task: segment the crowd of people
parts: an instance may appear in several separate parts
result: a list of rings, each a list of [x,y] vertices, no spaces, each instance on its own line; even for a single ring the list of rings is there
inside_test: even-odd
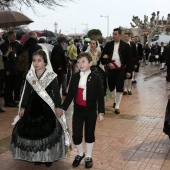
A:
[[[133,95],[132,83],[137,83],[137,78],[140,67],[144,64],[159,64],[162,71],[167,65],[167,76],[166,81],[170,82],[170,59],[168,58],[170,51],[170,42],[166,47],[162,42],[160,47],[157,43],[151,47],[146,44],[142,46],[138,36],[131,37],[130,33],[125,33],[123,36],[120,28],[114,28],[113,33],[112,40],[101,47],[97,39],[91,38],[89,45],[80,46],[79,42],[73,40],[67,41],[64,36],[59,36],[56,43],[50,52],[40,44],[47,42],[42,38],[37,41],[37,35],[34,31],[29,33],[29,38],[22,46],[20,42],[21,37],[10,30],[0,46],[0,95],[4,97],[4,107],[17,107],[19,102],[19,108],[18,115],[15,119],[10,148],[14,158],[34,162],[36,165],[44,163],[47,167],[51,166],[53,161],[57,160],[66,156],[67,152],[71,147],[69,130],[65,118],[64,113],[68,108],[72,101],[74,102],[73,116],[72,121],[72,136],[73,142],[77,149],[78,154],[75,158],[72,164],[73,167],[78,167],[81,161],[85,156],[85,168],[89,168],[93,167],[92,152],[95,139],[95,129],[96,121],[102,122],[104,119],[106,99],[108,88],[114,97],[113,107],[115,114],[121,114],[120,108],[121,100],[123,95]],[[86,154],[83,150],[83,127],[85,132],[84,137],[86,144]],[[0,108],[0,112],[5,111]]]

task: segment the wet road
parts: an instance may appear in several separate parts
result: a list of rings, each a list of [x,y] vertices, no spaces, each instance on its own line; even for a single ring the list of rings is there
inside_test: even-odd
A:
[[[146,66],[140,68],[137,84],[133,85],[132,96],[129,95],[123,96],[120,106],[121,115],[115,115],[112,108],[113,98],[106,103],[106,113],[104,122],[101,124],[97,123],[96,132],[96,141],[94,147],[93,154],[94,166],[90,169],[99,170],[170,170],[170,141],[166,135],[162,131],[165,110],[167,102],[167,96],[170,91],[170,83],[165,82],[166,71],[159,71],[159,67],[155,66]],[[9,145],[10,137],[13,128],[11,124],[12,121],[17,112],[17,108],[3,108],[7,111],[4,113],[0,113],[0,169],[5,170],[18,170],[29,169],[33,170],[42,169],[47,169],[43,164],[39,166],[34,166],[34,164],[23,161],[15,160],[14,161],[10,153],[7,149]],[[49,169],[62,170],[70,170],[74,168],[71,165],[74,157],[77,153],[73,144],[73,149],[71,153],[71,156],[53,163],[53,164]],[[66,113],[70,129],[71,129],[72,105]],[[79,167],[73,169],[80,170],[84,169],[84,161],[82,161]]]

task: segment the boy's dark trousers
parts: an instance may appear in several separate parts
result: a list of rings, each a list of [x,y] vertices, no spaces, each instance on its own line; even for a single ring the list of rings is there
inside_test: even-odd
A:
[[[90,107],[92,106],[82,106],[75,104],[74,109],[72,125],[73,131],[73,141],[75,145],[78,145],[82,143],[83,133],[83,128],[85,124],[85,132],[84,130],[85,136],[85,142],[88,143],[93,143],[95,140],[95,135],[94,135],[96,123],[97,117],[96,106]]]

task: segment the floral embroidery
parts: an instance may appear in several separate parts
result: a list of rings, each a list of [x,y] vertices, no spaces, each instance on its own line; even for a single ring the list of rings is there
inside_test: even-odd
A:
[[[36,80],[32,80],[32,84],[36,85],[34,84],[36,84]]]

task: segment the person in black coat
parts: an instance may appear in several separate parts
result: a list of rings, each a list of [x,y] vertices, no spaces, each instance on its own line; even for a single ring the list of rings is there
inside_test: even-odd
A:
[[[9,31],[11,32],[8,32],[8,38],[4,40],[5,41],[1,44],[0,49],[1,50],[3,55],[3,59],[5,71],[5,82],[4,99],[4,106],[7,107],[14,107],[16,106],[16,102],[15,104],[13,94],[14,91],[16,78],[17,74],[16,63],[17,56],[19,55],[20,51],[20,44],[16,41],[16,35],[13,31]]]
[[[28,54],[29,60],[28,59],[29,63],[29,68],[30,68],[32,61],[32,57],[34,53],[35,52],[43,48],[39,45],[38,44],[37,36],[36,32],[31,32],[33,31],[29,32],[29,38],[25,43],[23,47],[23,52],[26,50],[28,50]]]
[[[165,47],[163,42],[161,42],[161,46],[159,48],[159,58],[161,66],[160,70],[164,70],[165,68],[165,55],[166,47]]]
[[[167,72],[166,81],[169,82],[170,82],[170,41],[169,43],[166,47],[165,54],[165,59],[167,67]]]
[[[146,44],[145,45],[143,49],[144,54],[145,58],[145,65],[149,64],[148,63],[150,52],[151,51],[148,45],[148,43]]]
[[[73,141],[76,146],[78,153],[78,154],[72,164],[73,167],[77,167],[85,156],[84,152],[83,151],[82,141],[83,133],[83,125],[85,125],[84,129],[85,135],[86,148],[85,168],[91,168],[93,165],[92,155],[92,151],[95,140],[95,128],[97,117],[97,109],[98,111],[98,121],[102,121],[103,120],[103,116],[105,112],[104,101],[104,96],[102,88],[102,83],[100,77],[96,74],[91,72],[90,68],[92,65],[92,58],[90,54],[86,52],[81,52],[77,58],[77,65],[80,71],[80,72],[75,73],[72,77],[69,88],[68,93],[62,105],[63,109],[63,110],[67,110],[73,99],[74,101],[74,107],[72,125],[73,131]]]
[[[130,45],[130,54],[132,58],[133,64],[133,69],[135,69],[137,67],[138,63],[137,53],[135,43],[131,41],[130,40],[130,33],[125,33],[124,36],[124,41]],[[125,79],[124,86],[124,90],[123,95],[128,95],[126,94],[132,95],[131,89],[132,85],[132,71],[131,73],[131,77]]]
[[[57,75],[58,82],[59,88],[59,90],[63,81],[63,78],[64,74],[67,74],[67,59],[65,55],[65,52],[62,46],[62,44],[63,46],[66,40],[65,37],[62,36],[58,38],[58,42],[54,47],[51,54],[51,64],[54,71]]]
[[[125,76],[128,78],[132,75],[131,74],[133,67],[132,58],[130,54],[130,47],[128,44],[121,40],[121,29],[119,28],[115,28],[113,31],[113,41],[106,43],[102,52],[101,59],[102,64],[103,64],[107,65],[108,83],[108,84],[110,91],[114,91],[116,87],[116,95],[114,98],[115,100],[113,108],[114,106],[115,108],[115,114],[119,114],[120,112],[119,107],[123,92],[123,91]]]
[[[138,75],[140,64],[143,59],[143,51],[142,44],[139,43],[139,37],[137,36],[136,35],[134,40],[135,42],[136,48],[138,59],[137,67],[134,69],[133,75],[132,80],[133,78],[132,83],[137,83],[137,81],[136,80]]]

